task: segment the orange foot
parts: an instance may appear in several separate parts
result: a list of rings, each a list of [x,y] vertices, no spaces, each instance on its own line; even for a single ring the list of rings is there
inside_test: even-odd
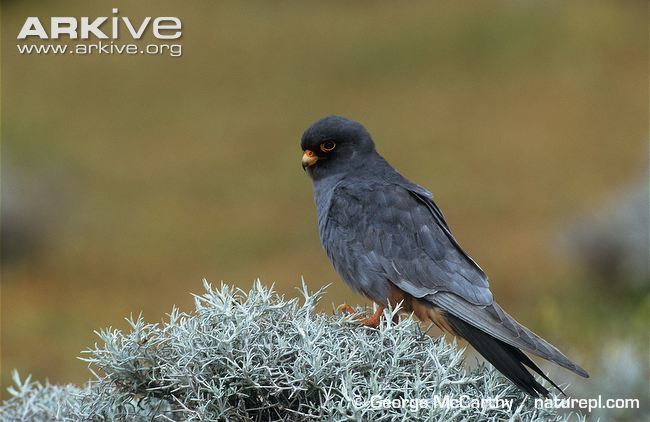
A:
[[[359,322],[366,327],[377,328],[380,322],[381,316],[385,307],[381,305],[378,305],[376,312],[372,315],[368,317],[359,317],[354,320]],[[353,314],[357,313],[350,305],[346,304],[342,304],[337,307],[337,312],[344,312],[349,314]]]

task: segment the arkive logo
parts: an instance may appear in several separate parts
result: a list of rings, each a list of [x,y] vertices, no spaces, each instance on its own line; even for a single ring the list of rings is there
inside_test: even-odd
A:
[[[98,39],[110,39],[117,40],[122,34],[129,35],[136,40],[140,40],[149,29],[156,39],[167,40],[180,38],[182,34],[182,21],[176,17],[146,17],[141,21],[133,21],[127,16],[96,17],[91,21],[91,17],[51,17],[49,34],[39,17],[27,17],[16,39],[22,40],[34,37],[41,39],[59,39],[62,35],[74,39],[88,40],[92,36]],[[115,15],[119,13],[118,8],[113,8],[111,12]]]
[[[65,54],[86,56],[103,55],[150,55],[178,57],[182,56],[182,45],[165,43],[164,40],[178,40],[182,35],[182,21],[177,17],[154,17],[148,16],[141,19],[135,19],[125,16],[120,16],[118,8],[112,8],[112,16],[90,17],[86,16],[80,17],[64,16],[50,17],[48,22],[34,16],[27,17],[17,36],[20,43],[16,46],[20,55],[61,55]],[[154,42],[145,45],[133,42],[144,38],[149,39],[154,38]],[[45,40],[76,40],[68,44],[50,43]]]

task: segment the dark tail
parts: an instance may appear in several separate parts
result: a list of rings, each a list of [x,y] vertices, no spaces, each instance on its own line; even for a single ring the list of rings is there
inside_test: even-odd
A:
[[[539,383],[525,367],[526,366],[540,375],[564,395],[564,393],[553,381],[548,378],[530,358],[517,348],[497,339],[449,313],[445,313],[445,317],[452,329],[453,328],[457,335],[465,339],[488,361],[500,372],[522,390],[534,398],[549,396],[549,391]]]

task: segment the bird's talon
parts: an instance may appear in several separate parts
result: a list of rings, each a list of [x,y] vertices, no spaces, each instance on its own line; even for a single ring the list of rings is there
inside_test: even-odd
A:
[[[344,303],[344,304],[339,305],[336,309],[336,312],[339,313],[344,313],[352,315],[358,313],[349,305]]]
[[[374,315],[369,317],[360,319],[358,320],[363,326],[371,328],[378,328],[380,322],[380,318],[378,318]]]
[[[380,306],[374,314],[366,317],[360,316],[355,317],[354,320],[362,325],[367,327],[376,328],[379,326],[381,317],[384,307]],[[345,313],[349,315],[359,314],[360,313],[349,305],[344,303],[340,305],[336,308],[337,313]]]

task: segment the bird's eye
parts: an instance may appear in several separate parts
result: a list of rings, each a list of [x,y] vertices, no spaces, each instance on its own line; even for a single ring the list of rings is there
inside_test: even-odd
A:
[[[331,141],[326,141],[320,145],[320,149],[324,152],[329,152],[335,149],[336,145],[335,142]]]

